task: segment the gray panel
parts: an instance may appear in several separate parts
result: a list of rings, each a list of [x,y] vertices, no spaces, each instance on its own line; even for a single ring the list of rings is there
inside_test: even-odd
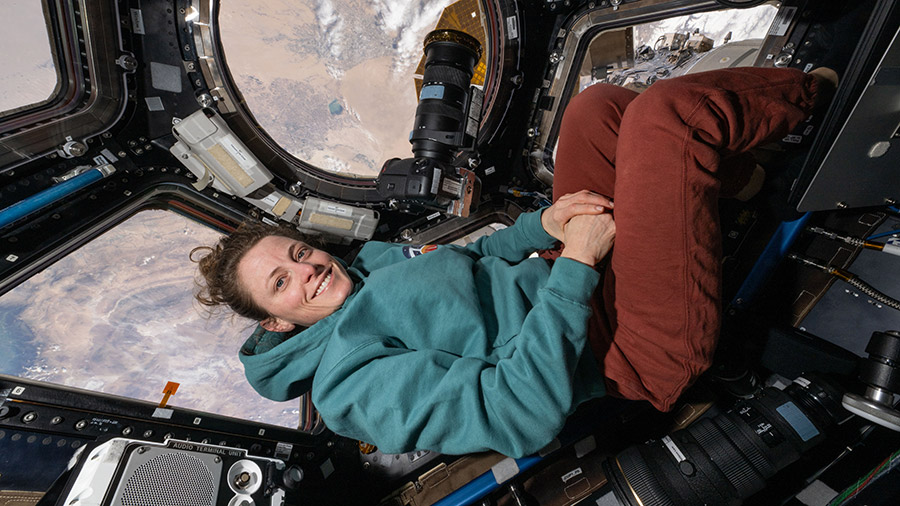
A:
[[[175,66],[154,62],[150,62],[151,78],[151,82],[153,87],[158,90],[180,93],[182,90],[181,69]]]
[[[900,127],[900,43],[896,34],[873,77],[862,94],[823,162],[799,203],[798,210],[803,211],[832,210],[841,207],[858,207],[882,205],[889,199],[896,201],[900,200],[900,137],[897,132]]]
[[[218,496],[218,489],[223,469],[222,459],[216,455],[206,453],[185,451],[148,445],[132,452],[129,456],[123,475],[112,501],[112,506],[166,506],[174,504],[191,504],[199,506],[214,506]]]
[[[164,110],[164,106],[162,100],[158,97],[145,97],[145,101],[147,105],[149,111],[160,111]]]

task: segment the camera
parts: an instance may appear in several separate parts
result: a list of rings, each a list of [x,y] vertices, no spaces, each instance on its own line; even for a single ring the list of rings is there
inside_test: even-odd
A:
[[[852,417],[841,407],[842,387],[825,376],[809,374],[797,378],[784,390],[769,386],[750,399],[741,399],[728,411],[717,416],[699,420],[690,426],[658,439],[627,448],[603,464],[619,506],[675,506],[701,504],[736,505],[765,487],[767,479],[799,459],[801,455],[822,441],[828,431]]]
[[[474,149],[481,117],[483,91],[470,83],[477,63],[482,56],[482,48],[475,38],[456,30],[443,29],[430,32],[424,40],[425,68],[413,129],[409,135],[414,158],[392,159],[385,162],[377,179],[377,187],[379,194],[402,210],[420,207],[440,210],[454,216],[467,217],[480,198],[480,181],[471,169],[453,164],[457,153]]]

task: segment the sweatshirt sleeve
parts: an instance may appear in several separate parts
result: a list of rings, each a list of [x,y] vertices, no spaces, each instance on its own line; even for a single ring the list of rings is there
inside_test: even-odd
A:
[[[520,215],[512,226],[498,231],[488,236],[481,237],[475,242],[466,246],[466,249],[478,256],[496,256],[512,262],[519,262],[537,250],[550,249],[556,244],[556,240],[544,230],[540,218],[545,208],[537,211],[524,213]]]
[[[314,402],[329,428],[340,434],[374,444],[385,452],[394,454],[423,448],[453,455],[492,449],[512,458],[534,453],[550,442],[562,428],[568,415],[575,407],[575,371],[586,345],[587,323],[590,312],[587,302],[599,279],[599,274],[583,264],[564,258],[556,261],[546,285],[540,290],[538,301],[527,315],[517,340],[515,352],[494,364],[479,358],[463,357],[440,350],[409,350],[390,338],[377,338],[359,345],[327,371],[319,371],[313,388]]]

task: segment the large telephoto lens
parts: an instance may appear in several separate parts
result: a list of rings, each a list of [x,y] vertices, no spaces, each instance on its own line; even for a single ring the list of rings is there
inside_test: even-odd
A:
[[[413,129],[410,135],[410,140],[415,157],[425,157],[448,163],[452,162],[454,152],[463,146],[466,126],[469,96],[468,92],[475,66],[481,57],[482,49],[477,39],[463,32],[447,29],[431,31],[424,40],[425,64],[423,79]]]
[[[840,407],[841,389],[824,378],[811,375],[799,378],[783,391],[772,387],[767,388],[752,399],[738,401],[729,411],[714,417],[701,419],[690,426],[662,438],[628,448],[604,463],[607,475],[620,502],[628,506],[736,505],[765,487],[765,481],[796,460],[825,437],[825,431],[849,418],[849,414]]]

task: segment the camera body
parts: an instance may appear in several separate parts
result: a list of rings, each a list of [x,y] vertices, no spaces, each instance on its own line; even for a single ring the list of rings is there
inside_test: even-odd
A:
[[[395,201],[400,209],[408,209],[410,204],[440,210],[454,216],[467,217],[480,196],[480,181],[473,171],[459,167],[430,158],[422,158],[390,159],[384,165],[378,179],[378,191],[383,197]]]

